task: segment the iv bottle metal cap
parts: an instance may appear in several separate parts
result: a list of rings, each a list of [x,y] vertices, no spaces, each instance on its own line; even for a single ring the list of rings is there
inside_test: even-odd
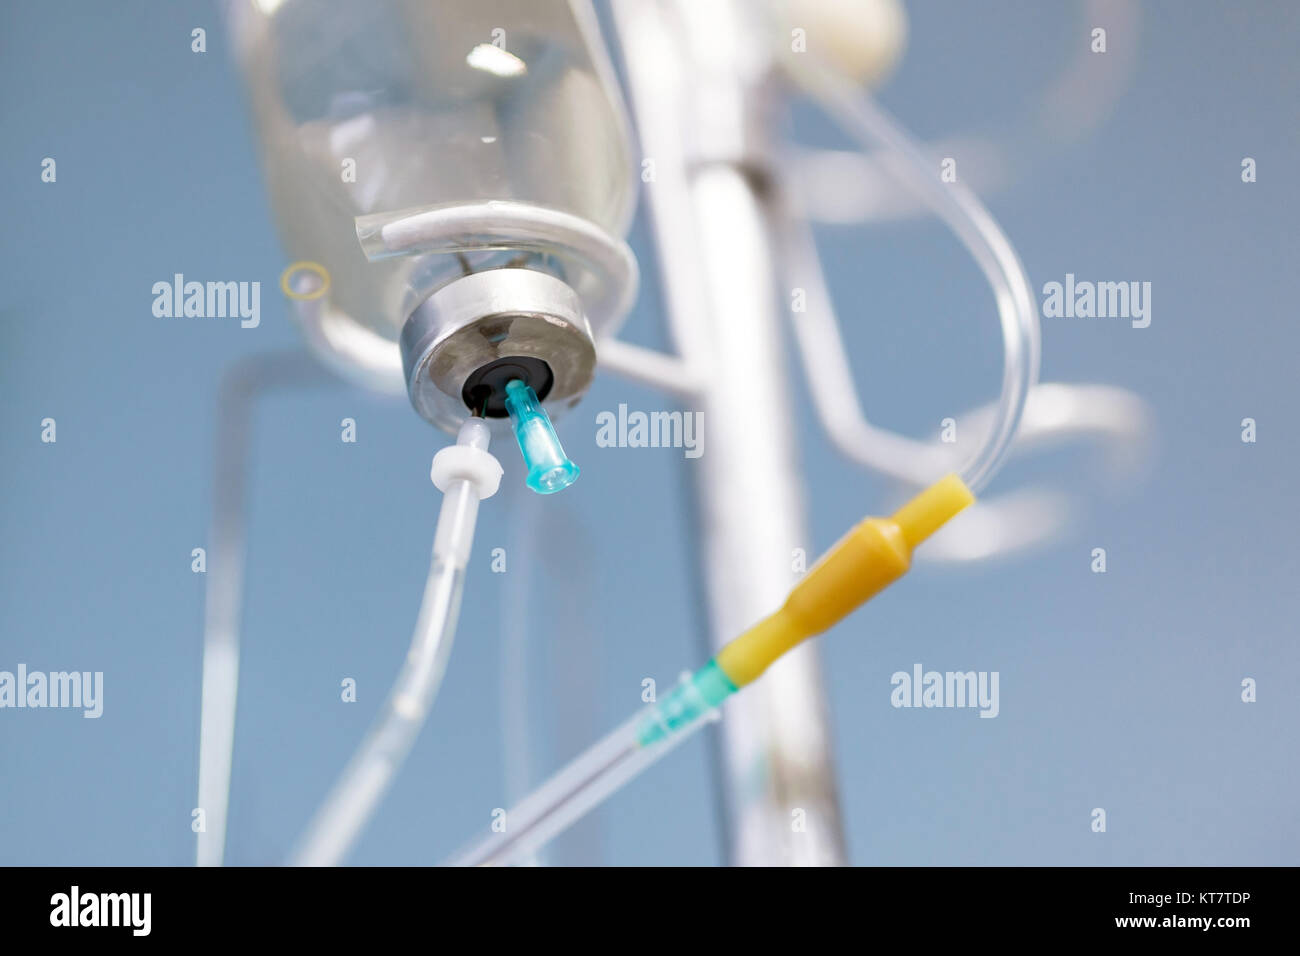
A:
[[[410,315],[403,327],[400,342],[404,374],[411,403],[424,419],[452,433],[472,414],[463,397],[467,381],[482,368],[505,359],[516,358],[545,364],[551,374],[544,401],[552,417],[577,404],[591,383],[597,363],[592,335],[577,294],[564,281],[542,272],[517,268],[489,270],[458,278],[436,291]]]

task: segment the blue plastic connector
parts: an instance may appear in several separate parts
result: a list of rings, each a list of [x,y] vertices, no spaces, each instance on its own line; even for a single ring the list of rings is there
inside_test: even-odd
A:
[[[650,746],[689,726],[716,708],[738,688],[714,660],[710,660],[705,666],[671,689],[665,699],[652,708],[647,709],[637,729],[637,740],[642,747]]]
[[[511,417],[516,438],[528,470],[526,481],[527,486],[539,494],[551,494],[566,488],[576,480],[580,472],[578,466],[567,458],[548,415],[541,405],[533,389],[521,379],[514,379],[506,384],[505,406]]]

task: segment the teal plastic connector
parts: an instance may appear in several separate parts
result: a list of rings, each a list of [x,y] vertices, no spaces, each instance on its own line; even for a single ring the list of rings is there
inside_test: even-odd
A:
[[[566,488],[576,480],[580,473],[577,465],[567,458],[552,424],[532,388],[519,378],[507,382],[505,406],[511,417],[516,438],[528,470],[526,485],[539,494],[551,494]]]
[[[642,747],[649,746],[690,725],[717,707],[720,703],[738,689],[714,660],[710,661],[684,681],[676,685],[662,701],[647,711],[637,729],[637,740]]]

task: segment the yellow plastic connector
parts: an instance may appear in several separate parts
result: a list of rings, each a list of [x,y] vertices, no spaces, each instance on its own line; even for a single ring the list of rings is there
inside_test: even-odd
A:
[[[737,688],[758,678],[777,658],[804,640],[826,630],[903,575],[909,569],[914,548],[976,499],[957,474],[946,476],[908,502],[890,518],[869,517],[857,525],[814,565],[777,611],[726,645],[716,656],[716,662]]]

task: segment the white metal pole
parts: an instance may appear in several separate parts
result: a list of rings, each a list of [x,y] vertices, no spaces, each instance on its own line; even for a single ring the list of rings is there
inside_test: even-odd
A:
[[[764,45],[752,36],[745,6],[726,0],[617,1],[615,10],[642,146],[654,175],[646,185],[674,343],[700,383],[706,441],[699,467],[702,560],[710,608],[710,641],[715,650],[775,608],[795,582],[795,549],[813,550],[805,524],[786,357],[760,162],[750,137],[760,127],[765,66],[752,57]],[[811,642],[785,656],[761,681],[730,701],[719,729],[729,860],[737,865],[841,865],[845,857],[818,654]]]

